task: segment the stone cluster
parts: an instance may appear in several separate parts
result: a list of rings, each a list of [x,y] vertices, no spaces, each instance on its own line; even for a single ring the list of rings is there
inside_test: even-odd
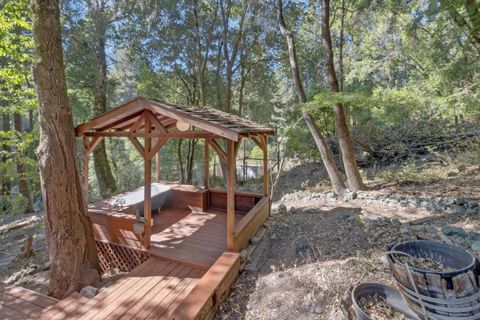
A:
[[[331,192],[322,192],[307,194],[303,192],[299,192],[285,195],[281,200],[282,202],[289,201],[301,201],[322,200],[329,204],[334,204],[337,200],[345,201],[349,201],[357,199],[365,200],[367,204],[380,204],[384,205],[405,207],[418,209],[422,209],[439,212],[475,214],[479,214],[479,199],[469,199],[461,197],[426,197],[411,195],[392,194],[375,191],[365,191],[353,192],[347,189],[343,198],[344,199],[340,199]]]

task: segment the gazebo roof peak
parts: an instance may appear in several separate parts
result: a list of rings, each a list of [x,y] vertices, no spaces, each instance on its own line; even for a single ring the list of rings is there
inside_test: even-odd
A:
[[[168,130],[176,125],[178,121],[186,123],[193,127],[203,130],[204,133],[226,138],[230,140],[237,141],[243,136],[268,135],[275,134],[275,130],[264,125],[215,109],[207,107],[177,105],[154,99],[149,99],[141,97],[137,97],[76,127],[77,136],[127,136],[136,131],[138,137],[142,135],[142,122],[146,119],[156,127],[159,135],[166,135],[170,134],[171,136],[189,138],[199,135],[202,131],[189,131],[181,134],[176,130]],[[173,132],[179,133],[173,136]]]

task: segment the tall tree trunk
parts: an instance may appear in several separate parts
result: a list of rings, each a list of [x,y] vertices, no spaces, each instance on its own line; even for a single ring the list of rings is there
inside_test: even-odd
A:
[[[339,103],[335,103],[333,107],[337,134],[342,155],[343,162],[349,186],[351,190],[355,191],[365,189],[365,187],[360,176],[351,139],[348,128],[345,115],[344,106]],[[330,31],[330,0],[323,0],[322,31],[322,41],[326,55],[327,75],[329,87],[332,92],[339,92],[340,90],[335,70],[331,36]]]
[[[296,52],[296,48],[293,34],[286,26],[283,15],[283,4],[282,0],[277,0],[277,12],[280,28],[282,34],[285,38],[287,42],[288,53],[292,76],[296,92],[300,103],[306,103],[307,99],[306,95],[300,76],[300,72],[298,68],[298,61]]]
[[[185,181],[184,167],[182,153],[182,143],[183,139],[178,139],[177,144],[177,154],[178,162],[180,166],[181,179],[181,183],[184,183]]]
[[[223,43],[221,43],[217,49],[216,62],[216,72],[215,76],[216,92],[216,106],[217,108],[221,108],[221,98],[222,100],[221,93],[221,57],[223,45]]]
[[[86,214],[86,204],[82,196],[81,180],[77,170],[76,147],[72,114],[68,99],[61,42],[61,35],[58,0],[32,0],[31,4],[35,52],[33,75],[39,109],[40,141],[37,151],[40,165],[41,183],[45,214],[45,229],[51,266],[49,290],[54,297],[62,298],[85,285],[91,284],[99,280],[99,262],[91,223]]]
[[[244,111],[244,90],[246,79],[245,70],[245,66],[243,62],[241,65],[240,78],[240,82],[238,96],[238,103],[239,109],[238,113],[242,118]]]
[[[94,92],[94,100],[93,113],[95,117],[106,112],[107,78],[106,53],[105,46],[107,21],[103,11],[103,4],[98,4],[90,8],[91,13],[95,26],[95,40],[96,68],[96,82]],[[117,190],[116,182],[112,173],[107,155],[105,143],[103,139],[98,145],[93,152],[94,167],[102,198],[106,198],[112,194]]]
[[[225,109],[229,114],[232,110],[232,101],[233,93],[232,88],[233,84],[234,66],[243,35],[245,18],[248,10],[250,0],[242,0],[242,10],[240,13],[240,20],[238,24],[238,33],[236,37],[230,34],[230,27],[234,24],[230,20],[231,6],[232,4],[228,1],[221,0],[220,3],[220,9],[223,25],[223,45],[226,73],[226,86]],[[225,3],[227,3],[227,7],[225,7]],[[229,42],[230,44],[230,50],[229,47]]]
[[[186,183],[188,184],[192,184],[193,180],[193,169],[194,165],[195,147],[198,140],[196,139],[190,139],[189,141],[188,156],[187,160],[186,177]]]
[[[0,187],[2,195],[10,195],[11,186],[10,177],[8,172],[2,172],[2,176],[0,179],[1,183]],[[8,159],[11,152],[11,146],[6,139],[2,144],[2,150],[3,154],[2,155],[1,160],[4,165],[6,170]],[[2,129],[5,133],[11,130],[11,123],[10,125],[11,118],[9,112],[4,112],[2,115]],[[2,100],[2,107],[6,107],[6,103]]]
[[[326,141],[313,120],[309,114],[305,113],[304,112],[303,117],[307,124],[311,132],[322,157],[326,170],[331,181],[333,187],[336,194],[343,196],[346,188],[335,163],[334,157],[331,151],[328,147]]]
[[[323,136],[313,120],[308,113],[303,113],[303,117],[306,122],[317,145],[325,167],[326,168],[333,187],[335,191],[338,195],[343,196],[345,190],[345,186],[339,172],[331,152],[327,145]],[[298,65],[298,61],[296,53],[294,37],[291,31],[286,26],[283,15],[283,5],[282,0],[277,0],[277,13],[281,31],[287,41],[289,59],[292,75],[294,81],[296,92],[300,102],[302,104],[307,101],[306,94],[300,77],[300,73]]]
[[[25,172],[25,167],[23,161],[24,155],[20,154],[17,149],[17,159],[16,163],[17,175],[17,181],[20,194],[24,197],[27,202],[27,206],[25,212],[26,213],[34,211],[32,199],[28,183],[28,179]],[[22,116],[16,112],[14,115],[14,128],[19,134],[21,136],[23,132],[22,120]]]

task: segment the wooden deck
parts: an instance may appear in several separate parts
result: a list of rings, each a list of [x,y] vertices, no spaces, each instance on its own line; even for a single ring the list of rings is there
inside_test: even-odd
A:
[[[39,314],[46,311],[58,302],[58,300],[21,287],[10,286],[0,288],[0,319],[18,320],[37,319]]]
[[[205,212],[196,210],[186,209],[170,208],[154,215],[151,242],[151,247],[148,252],[158,257],[192,265],[207,270],[226,250],[226,215],[224,210],[214,209],[209,209]],[[134,215],[106,215],[102,213],[90,213],[92,220],[96,239],[119,244],[133,248],[140,248],[140,239],[130,228],[134,220]],[[245,215],[238,213],[235,218],[240,221]]]
[[[42,315],[41,319],[59,320],[64,319],[151,319],[169,319],[178,306],[194,288],[201,277],[205,274],[205,270],[192,267],[188,265],[153,257],[148,260],[133,270],[127,275],[105,289],[92,299],[88,299],[74,294],[63,300]]]
[[[106,320],[127,319],[140,319],[187,320],[212,318],[219,303],[225,298],[232,283],[238,275],[240,260],[239,255],[234,253],[224,253],[208,271],[192,267],[188,265],[165,260],[155,257],[151,258],[111,285],[103,290],[93,298],[89,299],[75,293],[62,300],[49,309],[41,310],[35,310],[35,319],[46,320],[56,320],[73,319],[77,320],[98,319]],[[28,319],[32,318],[25,317],[11,319]]]

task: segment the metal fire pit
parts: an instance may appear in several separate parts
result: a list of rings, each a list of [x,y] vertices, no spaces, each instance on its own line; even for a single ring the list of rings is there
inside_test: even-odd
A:
[[[454,319],[473,320],[480,320],[480,292],[478,280],[478,265],[475,257],[463,249],[450,245],[434,241],[420,240],[401,242],[391,247],[387,256],[390,268],[396,281],[401,293],[409,307],[413,310],[423,319],[450,320]],[[414,257],[425,258],[441,263],[452,270],[443,272],[443,271],[424,270],[418,267],[406,265],[397,259],[398,254],[403,254]]]
[[[407,305],[404,301],[401,295],[399,290],[393,288],[382,284],[376,283],[362,283],[354,288],[352,291],[352,303],[355,314],[357,320],[372,320],[361,308],[359,305],[360,298],[370,296],[376,294],[381,297],[385,298],[387,304],[393,308],[396,311],[403,314],[413,320],[421,320]]]

